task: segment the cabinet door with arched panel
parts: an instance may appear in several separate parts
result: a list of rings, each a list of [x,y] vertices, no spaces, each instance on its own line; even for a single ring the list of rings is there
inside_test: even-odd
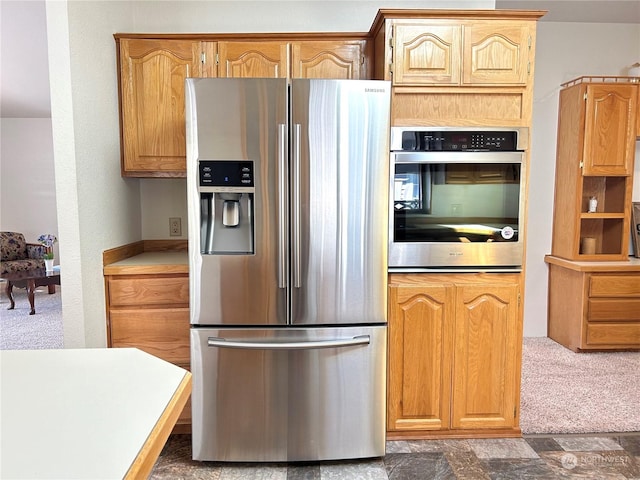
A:
[[[411,279],[410,275],[405,278],[398,276],[401,284],[391,283],[389,289],[389,361],[387,430],[395,432],[444,430],[449,428],[452,341],[453,325],[452,310],[454,289],[453,285],[424,283],[412,285],[405,283]]]
[[[512,283],[508,283],[508,276],[492,285],[485,282],[476,284],[459,284],[456,291],[455,322],[454,330],[456,339],[453,356],[452,428],[459,429],[507,428],[516,426],[519,393],[521,327],[519,320],[519,281],[514,275]]]
[[[219,41],[218,46],[219,63],[217,76],[239,78],[245,77],[268,78],[287,78],[289,74],[289,51],[287,43],[278,41]]]
[[[297,41],[291,43],[292,73],[292,78],[354,79],[367,79],[367,64],[365,60],[365,41],[361,40],[352,41],[344,40],[328,41]]]
[[[122,154],[122,176],[183,176],[186,169],[185,115],[184,86],[185,78],[205,76],[201,62],[201,42],[197,40],[122,38],[116,37],[119,44]]]
[[[533,65],[532,48],[535,32],[535,25],[529,22],[506,21],[494,20],[490,22],[478,21],[464,25],[463,66],[463,84],[482,84],[486,85],[499,84],[526,85]]]
[[[397,85],[423,84],[446,85],[458,85],[460,81],[461,62],[460,57],[461,28],[459,24],[446,23],[437,21],[418,21],[398,21],[394,23],[393,38],[393,83]]]

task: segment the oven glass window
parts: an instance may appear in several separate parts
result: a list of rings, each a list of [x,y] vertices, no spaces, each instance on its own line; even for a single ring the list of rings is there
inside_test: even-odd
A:
[[[501,242],[518,240],[521,165],[517,163],[502,164],[498,163],[435,163],[399,163],[394,166],[393,205],[394,210],[393,233],[395,242]]]

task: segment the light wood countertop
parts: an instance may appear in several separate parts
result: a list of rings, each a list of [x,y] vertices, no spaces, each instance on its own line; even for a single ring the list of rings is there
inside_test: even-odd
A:
[[[107,250],[103,254],[103,275],[176,274],[188,274],[189,268],[188,252],[186,248],[186,242],[156,241],[145,240]]]
[[[629,261],[573,261],[550,255],[545,255],[545,261],[546,263],[560,266],[572,270],[586,272],[640,272],[640,258],[629,257]]]

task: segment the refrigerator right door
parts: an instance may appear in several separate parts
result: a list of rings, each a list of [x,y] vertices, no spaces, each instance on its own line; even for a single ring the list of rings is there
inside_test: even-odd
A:
[[[293,324],[369,324],[386,322],[386,293],[388,218],[388,175],[390,99],[390,82],[363,80],[300,80],[292,80],[291,95],[291,248],[291,320]]]

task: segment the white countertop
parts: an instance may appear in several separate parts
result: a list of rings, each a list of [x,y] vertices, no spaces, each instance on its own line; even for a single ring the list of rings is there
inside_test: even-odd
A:
[[[166,417],[168,411],[176,409],[175,419],[189,395],[184,393],[185,378],[190,381],[190,372],[136,349],[103,349],[6,351],[0,352],[0,479],[124,479],[135,461],[139,463],[141,454],[148,454],[149,441],[155,436],[160,419]],[[184,397],[179,406],[173,404],[177,395]],[[159,440],[164,444],[166,436]]]

